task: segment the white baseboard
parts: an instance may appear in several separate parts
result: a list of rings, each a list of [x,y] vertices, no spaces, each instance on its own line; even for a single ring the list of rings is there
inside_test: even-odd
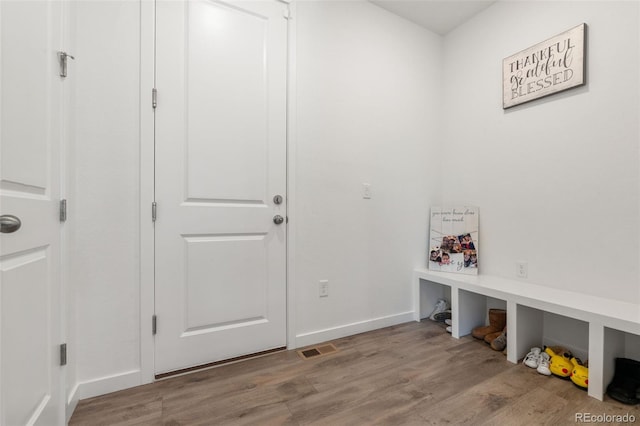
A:
[[[137,386],[141,384],[141,370],[133,370],[130,371],[78,383],[74,389],[73,395],[69,396],[69,400],[80,400],[97,396]]]
[[[414,321],[414,310],[406,312],[392,315],[353,323],[326,329],[296,335],[295,342],[290,342],[289,349],[293,349],[336,339],[357,334],[382,328],[407,322]]]
[[[67,397],[66,405],[65,410],[66,420],[65,424],[68,424],[70,420],[72,415],[75,410],[79,400],[78,395],[78,389],[79,385],[77,382]]]

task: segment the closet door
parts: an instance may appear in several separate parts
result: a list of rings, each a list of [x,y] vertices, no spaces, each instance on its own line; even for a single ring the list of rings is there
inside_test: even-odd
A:
[[[0,213],[2,217],[2,232],[0,236],[0,345],[0,425],[50,424],[64,424],[63,399],[60,387],[60,330],[59,259],[60,233],[59,210],[59,159],[61,124],[61,89],[63,80],[59,75],[57,51],[60,47],[62,2],[42,0],[20,1],[2,0],[0,4],[0,91],[0,142],[1,148],[0,187]]]
[[[286,89],[287,33],[286,5],[275,1],[195,0],[188,1],[160,0],[156,4],[157,11],[156,72],[157,101],[156,116],[156,303],[157,325],[155,362],[157,374],[286,346]]]

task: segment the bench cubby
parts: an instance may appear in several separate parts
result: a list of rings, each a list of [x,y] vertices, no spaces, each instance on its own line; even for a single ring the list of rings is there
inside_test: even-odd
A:
[[[452,334],[455,337],[460,337],[471,334],[472,329],[489,324],[488,314],[488,310],[492,308],[507,309],[506,301],[487,296],[480,293],[463,290],[458,290],[458,303],[452,310],[452,317],[453,321]],[[453,312],[457,312],[454,318]]]
[[[418,295],[420,299],[419,308],[419,316],[418,320],[426,318],[433,312],[436,303],[438,299],[444,299],[451,303],[451,287],[449,286],[432,282],[424,282],[421,290]]]
[[[515,310],[514,327],[515,353],[514,361],[522,359],[532,347],[554,346],[558,345],[567,348],[577,357],[584,361],[588,360],[589,344],[589,324],[584,321],[526,306],[517,304]]]

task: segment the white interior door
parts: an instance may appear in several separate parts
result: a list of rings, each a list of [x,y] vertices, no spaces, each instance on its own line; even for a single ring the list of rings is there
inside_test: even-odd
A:
[[[155,367],[157,374],[280,347],[286,346],[286,223],[274,224],[274,216],[286,217],[286,198],[280,205],[274,201],[274,195],[286,196],[286,111],[287,5],[274,1],[157,0],[156,81],[158,105],[156,111],[156,305],[157,325]]]
[[[58,208],[59,204],[59,166],[61,79],[58,74],[57,54],[60,44],[62,2],[45,0],[17,1],[1,0],[0,5],[0,39],[1,44],[0,95],[0,207],[4,231],[0,236],[0,377],[0,425],[20,425],[31,424],[55,425],[64,423],[60,384],[61,371],[59,353],[60,320],[59,313],[59,251],[60,229]],[[13,219],[10,215],[20,219],[22,227],[10,233]]]

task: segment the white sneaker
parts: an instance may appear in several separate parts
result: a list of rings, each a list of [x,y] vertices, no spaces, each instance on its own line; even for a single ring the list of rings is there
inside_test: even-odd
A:
[[[450,319],[452,318],[452,314],[451,309],[447,309],[443,311],[433,314],[435,321],[442,322],[446,320],[446,319]]]
[[[452,319],[447,319],[444,321],[446,325],[451,326],[452,326]]]
[[[523,363],[525,365],[531,368],[537,368],[539,365],[541,354],[541,349],[537,347],[533,347],[530,351],[525,357]]]
[[[539,359],[539,364],[537,368],[537,372],[544,375],[549,376],[552,374],[549,368],[550,362],[550,357],[547,353],[543,352],[542,352]]]
[[[435,315],[439,313],[441,313],[449,309],[448,302],[444,299],[438,299],[435,305],[435,307],[433,311],[429,317],[430,320],[436,321]]]
[[[446,327],[446,331],[449,333],[452,333],[452,327],[451,325]]]

